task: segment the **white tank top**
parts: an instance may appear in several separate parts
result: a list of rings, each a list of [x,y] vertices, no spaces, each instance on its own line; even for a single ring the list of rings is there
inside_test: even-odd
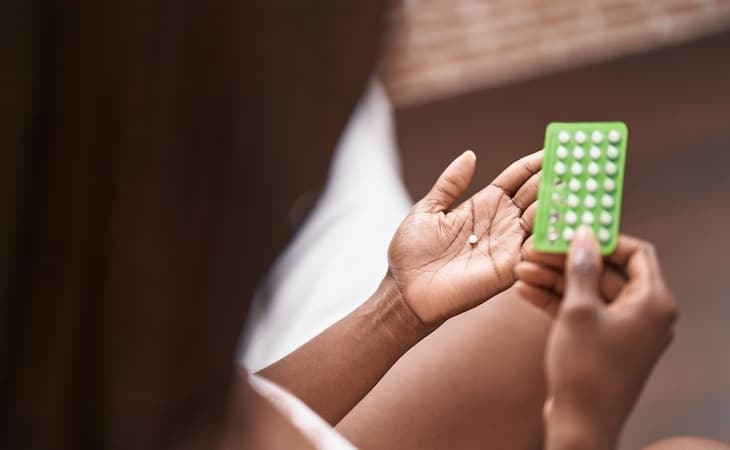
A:
[[[335,429],[313,411],[304,403],[292,394],[276,384],[252,373],[249,378],[250,383],[254,390],[269,401],[283,415],[308,438],[317,450],[357,450],[344,437],[337,433]]]

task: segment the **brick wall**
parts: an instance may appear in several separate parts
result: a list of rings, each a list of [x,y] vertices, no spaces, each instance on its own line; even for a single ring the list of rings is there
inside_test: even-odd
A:
[[[623,54],[660,47],[730,27],[730,0],[401,0],[395,4],[388,18],[390,32],[383,71],[388,89],[396,103],[402,105],[422,102],[588,63],[609,59]]]

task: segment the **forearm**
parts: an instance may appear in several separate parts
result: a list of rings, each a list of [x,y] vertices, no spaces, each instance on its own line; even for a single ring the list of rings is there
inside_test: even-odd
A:
[[[387,276],[374,295],[356,310],[278,362],[262,370],[259,374],[283,386],[301,399],[331,424],[335,424],[360,401],[398,359],[404,353],[427,334],[427,330],[402,299],[393,281]]]

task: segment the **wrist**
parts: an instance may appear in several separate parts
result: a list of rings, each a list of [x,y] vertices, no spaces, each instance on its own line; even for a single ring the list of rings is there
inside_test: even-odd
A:
[[[614,450],[619,433],[612,431],[599,420],[572,409],[564,408],[551,408],[550,412],[545,416],[546,436],[546,450]]]
[[[384,277],[375,293],[364,306],[367,312],[376,323],[377,329],[382,330],[404,353],[433,330],[424,324],[407,303],[395,280],[389,274]]]

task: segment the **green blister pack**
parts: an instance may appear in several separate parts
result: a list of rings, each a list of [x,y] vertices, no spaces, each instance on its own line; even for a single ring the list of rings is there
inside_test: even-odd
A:
[[[614,252],[618,239],[621,204],[628,135],[627,125],[622,122],[593,122],[567,123],[553,122],[546,127],[542,173],[538,195],[538,205],[533,230],[535,248],[540,251],[554,253],[566,253],[577,230],[583,224],[591,226],[600,244],[602,255]]]

